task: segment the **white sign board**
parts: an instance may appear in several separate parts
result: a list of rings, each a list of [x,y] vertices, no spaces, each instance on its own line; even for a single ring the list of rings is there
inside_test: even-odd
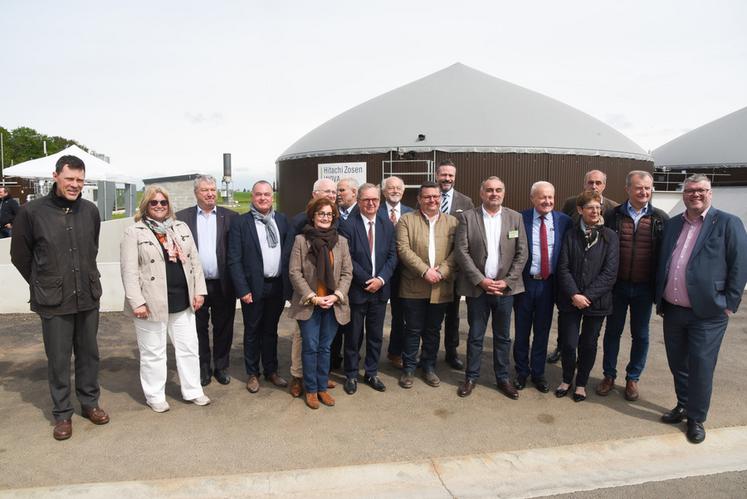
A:
[[[353,178],[358,181],[359,185],[367,182],[367,162],[353,162],[349,163],[328,163],[318,164],[318,179],[326,178],[336,182],[344,178]]]

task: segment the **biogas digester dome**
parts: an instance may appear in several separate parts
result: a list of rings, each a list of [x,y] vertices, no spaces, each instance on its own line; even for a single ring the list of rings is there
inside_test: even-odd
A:
[[[479,201],[479,184],[486,176],[497,175],[503,179],[507,189],[506,205],[519,210],[529,206],[528,194],[531,184],[538,180],[548,180],[556,186],[556,204],[581,190],[584,172],[596,168],[608,173],[608,186],[605,195],[618,200],[624,199],[624,178],[631,169],[653,170],[651,157],[631,140],[595,118],[553,99],[457,63],[447,68],[365,102],[339,115],[316,128],[291,145],[277,160],[277,177],[280,190],[280,208],[287,213],[295,213],[302,210],[310,196],[312,185],[322,170],[348,177],[342,168],[325,165],[351,164],[349,171],[362,172],[366,180],[378,185],[386,176],[399,175],[412,188],[433,177],[438,162],[452,158],[457,168],[456,189]],[[415,189],[408,189],[405,202],[414,205]]]

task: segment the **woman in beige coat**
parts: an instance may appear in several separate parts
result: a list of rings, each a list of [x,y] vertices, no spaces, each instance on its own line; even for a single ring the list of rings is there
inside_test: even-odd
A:
[[[174,347],[182,397],[198,405],[208,405],[211,399],[204,395],[200,380],[199,354],[194,312],[202,306],[207,290],[195,242],[187,225],[175,219],[168,192],[159,185],[151,185],[146,190],[134,219],[136,223],[126,229],[120,244],[121,272],[125,294],[124,312],[133,316],[140,354],[140,377],[147,404],[156,412],[164,412],[170,409],[165,399],[165,387],[167,376],[166,339],[168,334]]]
[[[289,276],[294,291],[289,312],[290,317],[298,320],[302,341],[303,375],[307,406],[318,410],[320,402],[328,406],[333,406],[335,402],[333,397],[326,392],[330,365],[330,347],[339,325],[350,322],[350,310],[347,297],[352,278],[352,264],[347,240],[338,234],[334,223],[338,213],[335,203],[325,197],[310,201],[306,211],[309,223],[295,239],[289,263]]]

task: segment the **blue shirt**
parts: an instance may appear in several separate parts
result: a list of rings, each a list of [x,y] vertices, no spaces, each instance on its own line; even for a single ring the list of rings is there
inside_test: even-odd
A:
[[[640,220],[647,211],[648,207],[648,203],[647,202],[638,213],[632,205],[631,205],[629,201],[626,201],[627,213],[632,218],[634,222],[634,227],[636,231]]]
[[[197,209],[196,225],[197,231],[197,239],[199,247],[199,256],[203,269],[204,276],[206,280],[212,280],[220,278],[217,260],[217,209],[214,208],[210,211],[203,211],[198,204]]]
[[[532,263],[529,271],[530,275],[537,275],[541,273],[541,258],[540,235],[540,228],[541,224],[540,215],[534,208],[533,213],[532,236]],[[547,234],[548,246],[548,254],[550,269],[550,273],[554,273],[555,269],[552,268],[552,257],[555,239],[554,234],[554,223],[552,211],[545,216],[545,225]]]

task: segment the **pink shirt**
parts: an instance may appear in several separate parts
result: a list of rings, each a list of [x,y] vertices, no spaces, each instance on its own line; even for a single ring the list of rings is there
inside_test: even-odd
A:
[[[683,307],[692,308],[692,307],[686,284],[686,276],[687,266],[691,256],[695,244],[703,226],[704,219],[708,210],[706,210],[694,220],[690,220],[684,212],[682,216],[684,222],[670,261],[663,297],[669,303]]]

